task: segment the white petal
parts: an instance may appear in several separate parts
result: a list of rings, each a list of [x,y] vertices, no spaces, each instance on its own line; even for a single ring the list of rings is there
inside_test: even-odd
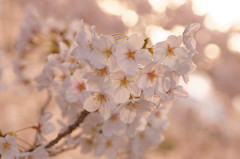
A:
[[[125,108],[125,105],[120,111],[120,117],[123,122],[128,123],[132,123],[136,115],[136,112],[134,111],[130,111],[129,109]]]
[[[107,102],[103,102],[100,106],[99,111],[102,117],[106,120],[111,116],[111,111],[110,106]]]
[[[188,96],[187,92],[180,86],[177,86],[175,90],[174,91],[174,95],[178,97],[184,97],[184,98]]]
[[[116,89],[113,97],[116,103],[122,103],[126,102],[129,98],[130,97],[130,93],[127,88],[120,88]]]
[[[181,47],[179,47],[174,49],[174,53],[179,57],[183,57],[187,58],[188,56],[188,52],[186,51],[187,50]]]
[[[100,103],[97,101],[95,96],[91,96],[89,97],[85,100],[85,101],[83,105],[85,110],[90,111],[88,112],[93,112],[97,110],[100,106]]]
[[[182,36],[177,36],[179,37],[172,35],[167,38],[167,42],[170,46],[172,48],[179,47],[181,45],[182,41]]]
[[[44,124],[46,122],[52,117],[52,113],[48,112],[46,113],[42,116],[41,116],[40,120],[40,124]]]
[[[79,90],[74,87],[70,88],[66,91],[66,98],[68,102],[73,103],[77,101],[79,97],[79,92],[80,94]]]

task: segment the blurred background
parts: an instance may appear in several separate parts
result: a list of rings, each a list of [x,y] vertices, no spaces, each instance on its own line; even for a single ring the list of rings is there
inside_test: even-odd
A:
[[[144,158],[149,159],[240,159],[240,69],[240,12],[239,8],[240,2],[236,0],[132,0],[125,1],[119,0],[93,0],[89,1],[83,0],[0,0],[0,45],[2,76],[0,90],[0,129],[4,131],[16,130],[29,124],[33,124],[37,122],[32,117],[38,116],[37,112],[47,97],[46,92],[38,92],[31,80],[38,75],[41,71],[46,55],[43,50],[39,50],[35,47],[31,48],[23,48],[29,33],[27,28],[24,32],[24,24],[32,24],[31,33],[38,32],[38,20],[47,24],[56,29],[61,29],[65,25],[77,20],[84,19],[84,22],[90,25],[95,25],[98,33],[105,34],[121,33],[128,34],[138,32],[150,38],[153,44],[166,39],[170,34],[181,35],[185,27],[191,23],[201,23],[201,28],[195,35],[197,42],[197,49],[200,53],[195,56],[193,60],[198,66],[196,71],[190,75],[190,81],[187,86],[183,84],[190,96],[185,99],[176,99],[169,114],[170,123],[166,131],[164,132],[165,140],[157,149],[148,151]],[[26,22],[26,15],[30,7],[33,11],[33,22]],[[16,59],[23,58],[23,62],[19,64]],[[77,158],[79,151],[71,153]],[[22,135],[29,136],[32,132],[26,133]],[[63,156],[55,156],[55,158],[66,158]],[[28,78],[22,77],[24,73]]]

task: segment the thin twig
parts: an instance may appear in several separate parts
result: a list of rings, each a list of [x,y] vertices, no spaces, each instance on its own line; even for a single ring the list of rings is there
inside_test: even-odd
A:
[[[45,148],[50,148],[59,142],[61,139],[69,134],[71,134],[73,130],[75,130],[79,125],[80,124],[82,123],[85,118],[89,113],[88,111],[84,110],[77,119],[72,125],[68,126],[67,130],[66,130],[63,132],[58,134],[58,136],[53,140],[46,145]]]

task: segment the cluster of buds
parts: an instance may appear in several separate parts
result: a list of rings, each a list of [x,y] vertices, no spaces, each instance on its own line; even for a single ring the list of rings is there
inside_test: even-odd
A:
[[[104,155],[110,159],[114,159],[121,155],[125,158],[137,159],[142,158],[144,153],[147,149],[157,147],[163,140],[162,132],[166,127],[168,122],[167,113],[174,97],[187,97],[187,94],[179,83],[182,79],[186,84],[189,79],[188,74],[195,70],[196,67],[191,58],[197,53],[196,48],[196,42],[192,34],[200,28],[199,24],[191,24],[184,30],[183,35],[177,36],[171,35],[164,41],[151,46],[148,38],[144,38],[136,34],[128,36],[123,34],[103,35],[97,34],[94,25],[90,29],[81,22],[80,29],[76,35],[75,41],[68,45],[63,41],[59,41],[59,53],[53,53],[48,56],[48,61],[44,66],[42,74],[35,79],[37,81],[39,90],[48,89],[55,93],[56,101],[62,112],[61,124],[67,128],[67,125],[72,125],[82,112],[89,112],[84,120],[77,126],[80,130],[78,135],[69,134],[66,141],[66,146],[71,147],[80,146],[83,153],[87,153],[91,152],[98,156]],[[41,146],[37,147],[31,154],[38,154],[38,152],[44,152],[42,158],[49,158],[46,150],[51,144],[44,145],[43,137],[38,137]],[[7,140],[11,137],[0,137],[0,153],[3,157],[6,149],[13,146],[6,147]],[[46,133],[52,131],[53,125],[48,129],[46,126]],[[15,156],[19,155],[14,148]],[[63,123],[63,119],[67,119],[67,123]],[[46,121],[50,118],[49,113],[47,118]],[[30,155],[26,152],[25,157]]]

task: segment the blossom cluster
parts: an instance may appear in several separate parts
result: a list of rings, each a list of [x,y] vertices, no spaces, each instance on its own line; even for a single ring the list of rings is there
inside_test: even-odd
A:
[[[76,118],[81,111],[85,110],[91,112],[81,125],[82,135],[74,140],[72,138],[70,144],[80,144],[82,147],[82,152],[93,152],[97,156],[104,154],[109,158],[116,158],[120,152],[128,156],[127,158],[140,158],[147,149],[159,145],[163,139],[161,133],[167,125],[167,119],[166,114],[169,108],[169,105],[175,96],[180,97],[187,97],[187,94],[179,83],[181,77],[186,84],[189,81],[188,74],[195,70],[196,66],[192,61],[192,57],[197,53],[196,48],[196,42],[192,34],[199,29],[199,24],[192,24],[187,27],[182,35],[178,36],[171,35],[164,42],[159,42],[152,46],[149,46],[149,39],[145,39],[136,34],[128,36],[122,34],[104,35],[98,35],[94,26],[89,29],[82,23],[79,31],[76,36],[76,42],[72,43],[71,48],[67,47],[64,42],[60,42],[60,52],[56,54],[52,54],[48,56],[48,60],[41,75],[35,79],[39,84],[39,89],[48,88],[52,88],[56,93],[56,99],[64,117],[68,118],[70,123]]]
[[[174,97],[187,97],[187,93],[179,83],[182,79],[186,84],[189,80],[188,74],[194,71],[196,67],[191,58],[197,53],[196,48],[196,42],[192,34],[200,28],[199,24],[191,24],[184,30],[183,35],[176,36],[171,34],[166,40],[152,45],[149,39],[135,34],[128,36],[123,34],[101,35],[96,32],[95,25],[90,28],[80,22],[78,32],[74,29],[70,30],[67,35],[70,37],[67,41],[63,38],[56,41],[59,48],[54,50],[48,57],[42,72],[35,80],[38,84],[38,90],[47,89],[54,93],[56,101],[61,111],[62,118],[58,121],[63,126],[63,130],[68,128],[84,111],[91,112],[78,127],[80,132],[68,135],[64,147],[70,148],[80,146],[82,153],[88,153],[92,152],[95,156],[105,155],[107,158],[112,159],[119,157],[135,159],[142,158],[147,149],[157,147],[163,140],[162,132],[166,127],[168,123],[167,114]],[[0,133],[0,155],[2,159],[7,158],[22,158],[49,159],[49,153],[61,151],[56,148],[51,150],[46,146],[49,142],[45,139],[44,135],[54,131],[54,125],[47,121],[52,117],[51,113],[46,113],[41,117],[38,125],[31,127],[37,131],[37,141],[38,145],[32,151],[20,152],[14,135],[4,135]]]

